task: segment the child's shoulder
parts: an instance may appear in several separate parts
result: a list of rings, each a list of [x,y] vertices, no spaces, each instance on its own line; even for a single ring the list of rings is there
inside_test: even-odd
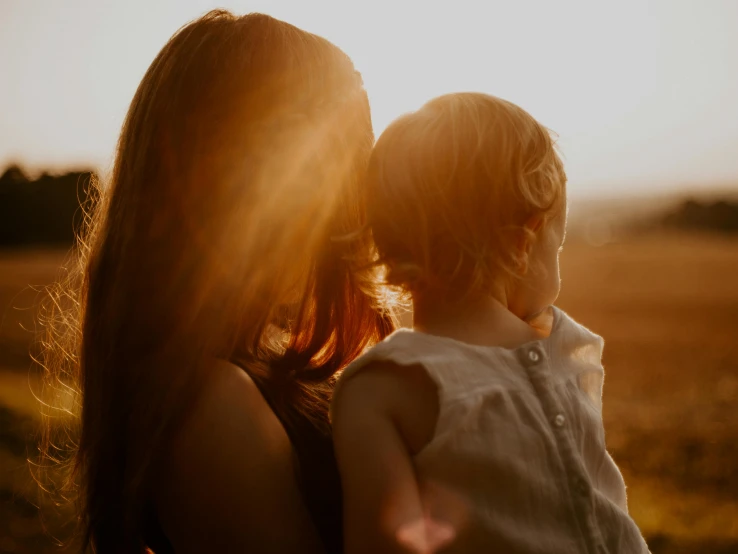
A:
[[[349,381],[354,383],[351,388],[361,388],[364,396],[376,393],[388,396],[387,392],[392,390],[392,396],[396,393],[412,392],[413,388],[432,380],[426,369],[429,364],[428,357],[447,355],[441,345],[437,345],[432,338],[409,329],[399,329],[379,343],[370,348],[345,368],[339,376],[333,399],[343,394]]]
[[[379,363],[385,363],[400,366],[426,365],[441,361],[459,355],[449,346],[454,346],[447,339],[404,328],[397,330],[382,341],[371,347],[349,365],[344,372],[346,376],[368,365],[375,365]]]
[[[422,379],[431,380],[438,389],[447,389],[453,376],[461,378],[461,374],[478,373],[491,365],[488,356],[481,356],[475,347],[449,338],[429,334],[409,329],[399,329],[382,341],[366,351],[344,369],[339,378],[339,384],[365,374],[382,372],[388,369],[393,373],[393,379],[416,381],[415,373],[422,373]]]
[[[402,329],[395,332],[384,340],[368,350],[345,368],[339,377],[334,393],[334,402],[349,389],[356,395],[374,394],[370,391],[391,390],[391,393],[381,393],[402,399],[405,404],[409,397],[417,396],[417,390],[433,390],[433,398],[449,400],[461,396],[478,387],[500,385],[504,387],[517,387],[520,376],[515,372],[508,371],[510,366],[517,363],[510,352],[471,345],[451,338],[443,337],[408,329]]]
[[[415,340],[419,338],[411,331],[399,331],[376,345],[344,370],[336,385],[330,407],[330,418],[334,426],[338,425],[345,434],[347,429],[358,432],[369,422],[379,420],[392,421],[400,432],[408,447],[413,452],[419,451],[432,436],[439,410],[439,399],[437,383],[430,375],[421,357],[411,355],[416,351]]]
[[[551,348],[560,359],[565,362],[576,362],[574,366],[596,366],[600,364],[604,346],[604,339],[576,320],[559,308],[554,308],[555,321],[550,339],[552,343]]]

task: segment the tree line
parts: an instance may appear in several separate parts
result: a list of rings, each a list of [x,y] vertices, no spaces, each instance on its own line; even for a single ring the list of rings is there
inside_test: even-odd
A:
[[[41,246],[67,246],[72,244],[84,220],[84,207],[89,205],[91,198],[91,178],[97,178],[92,171],[75,171],[57,175],[45,173],[33,180],[17,165],[10,165],[0,177],[0,247]],[[694,200],[686,200],[674,210],[663,216],[657,225],[675,229],[709,231],[721,233],[738,233],[738,203],[725,200],[710,202],[701,202]]]
[[[82,206],[86,206],[90,198],[90,183],[94,173],[90,171],[75,171],[57,175],[45,173],[35,179],[31,179],[18,165],[10,165],[0,177],[0,247],[33,246],[67,246],[73,244],[76,234],[80,230],[84,217]]]

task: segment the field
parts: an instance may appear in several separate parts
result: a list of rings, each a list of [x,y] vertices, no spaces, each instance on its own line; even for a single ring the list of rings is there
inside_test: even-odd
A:
[[[606,339],[604,416],[609,447],[627,479],[631,512],[645,534],[654,554],[738,553],[738,240],[712,236],[651,234],[596,247],[572,237],[562,256],[563,290],[559,306]],[[41,528],[36,507],[37,497],[25,460],[27,452],[33,453],[37,408],[31,392],[36,378],[27,355],[33,340],[33,307],[38,294],[26,285],[44,285],[53,279],[63,252],[10,252],[0,255],[0,495],[0,552],[37,553],[55,550]],[[50,517],[49,530],[54,531],[54,519]]]
[[[52,536],[64,537],[63,527],[57,520],[57,512],[44,497],[40,497],[26,459],[35,457],[39,419],[39,406],[33,394],[39,391],[38,371],[32,368],[29,352],[37,350],[35,308],[41,296],[40,288],[55,279],[66,254],[58,251],[14,251],[0,254],[0,553],[31,553],[58,552],[59,548],[55,546]],[[43,505],[43,511],[39,512],[38,505]]]
[[[655,235],[596,248],[572,241],[562,255],[562,295],[558,304],[605,339],[604,419],[608,446],[627,478],[630,511],[649,540],[652,552],[738,553],[738,352],[738,243],[735,239]]]

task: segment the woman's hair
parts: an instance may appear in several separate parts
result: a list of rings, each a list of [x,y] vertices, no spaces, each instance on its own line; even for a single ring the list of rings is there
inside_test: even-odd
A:
[[[557,212],[565,200],[565,173],[549,131],[521,108],[502,99],[479,93],[456,93],[435,98],[416,111],[396,119],[378,139],[371,158],[365,188],[369,227],[390,283],[412,293],[430,289],[452,295],[488,291],[491,283],[514,277],[517,264],[515,238],[525,231],[524,225],[533,215],[547,217]]]
[[[365,223],[359,186],[371,152],[373,137],[368,100],[360,77],[347,56],[328,41],[262,14],[236,16],[215,10],[177,31],[154,60],[135,94],[123,126],[110,182],[99,188],[67,280],[54,288],[45,312],[44,364],[51,396],[41,448],[47,466],[67,465],[58,489],[73,496],[78,483],[83,542],[103,552],[140,552],[143,548],[141,521],[151,495],[152,475],[170,440],[192,407],[214,357],[237,361],[272,392],[274,405],[324,423],[330,381],[335,372],[393,329],[393,318],[377,306],[377,281],[366,271],[373,254],[370,242],[345,238]]]

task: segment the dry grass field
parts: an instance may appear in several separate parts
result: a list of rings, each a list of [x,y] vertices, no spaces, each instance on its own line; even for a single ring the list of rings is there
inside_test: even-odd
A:
[[[628,483],[631,512],[648,538],[653,554],[738,553],[738,240],[710,236],[646,235],[596,247],[571,237],[562,256],[563,290],[559,306],[606,339],[604,416],[609,446]],[[33,306],[38,294],[26,285],[44,285],[53,278],[64,254],[57,252],[12,252],[0,254],[0,482],[0,553],[35,553],[56,551],[39,524],[36,492],[25,461],[28,452],[33,453],[38,411],[30,391],[36,378],[27,355],[33,339]],[[49,531],[56,529],[51,517]]]
[[[34,458],[40,418],[38,404],[34,396],[39,390],[38,370],[33,368],[29,353],[36,350],[36,307],[41,296],[41,288],[55,279],[66,253],[58,251],[19,251],[0,253],[0,553],[42,553],[59,551],[52,537],[64,537],[63,527],[57,519],[57,510],[40,496],[26,459]]]
[[[714,237],[649,235],[596,248],[572,240],[565,248],[562,260],[563,287],[559,305],[605,339],[604,419],[609,449],[625,474],[631,511],[655,552],[738,553],[738,335],[738,240]]]

